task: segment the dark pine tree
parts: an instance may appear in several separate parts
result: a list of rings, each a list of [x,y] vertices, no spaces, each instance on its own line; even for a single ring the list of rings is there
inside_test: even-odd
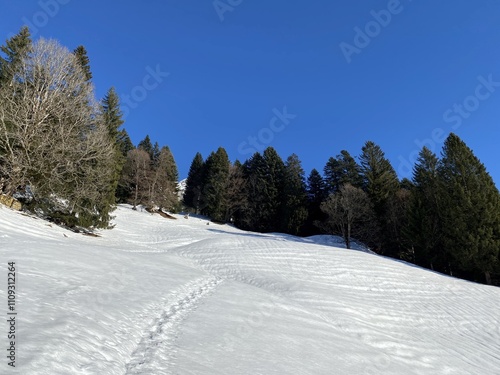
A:
[[[363,188],[367,193],[374,207],[381,234],[379,245],[377,251],[389,256],[398,257],[398,247],[394,245],[393,240],[390,234],[390,221],[388,209],[388,203],[399,189],[399,181],[396,173],[389,161],[379,146],[369,140],[362,148],[362,153],[360,157],[361,170],[361,174],[363,178]]]
[[[187,179],[186,183],[186,187],[183,198],[183,203],[188,207],[192,209],[197,213],[199,213],[201,193],[202,191],[204,164],[203,156],[199,153],[197,153],[194,158],[192,162],[189,170]]]
[[[327,216],[321,209],[321,204],[328,196],[324,180],[319,172],[315,169],[313,169],[307,179],[307,197],[308,215],[304,230],[304,235],[311,235],[321,233],[316,224],[325,220]]]
[[[442,235],[439,195],[439,183],[438,172],[439,158],[425,146],[421,151],[413,170],[413,185],[408,214],[408,225],[405,231],[405,234],[410,245],[413,250],[413,260],[417,265],[444,272],[448,263],[440,243]]]
[[[153,145],[149,136],[150,135],[146,135],[146,137],[141,141],[139,143],[137,148],[141,149],[149,154],[151,161],[155,160],[154,159],[154,150]]]
[[[263,157],[260,153],[256,152],[252,157],[245,162],[242,167],[243,172],[243,176],[245,180],[245,188],[247,200],[247,204],[245,208],[241,210],[235,218],[235,223],[238,227],[243,229],[263,232],[265,229],[263,222],[264,212],[262,208],[264,204],[264,198],[266,194],[266,163]]]
[[[342,185],[349,184],[355,187],[361,188],[363,184],[360,167],[354,158],[346,150],[342,150],[340,154],[335,157],[330,158],[324,168],[325,181],[327,188],[329,194],[334,193],[339,191]]]
[[[284,181],[282,214],[281,215],[282,231],[295,235],[298,235],[302,230],[307,218],[307,195],[304,171],[297,155],[293,154],[287,158],[284,171]]]
[[[88,57],[87,52],[84,46],[78,46],[73,52],[78,62],[79,66],[80,66],[85,77],[85,81],[90,82],[91,82],[93,76],[91,70],[90,65],[90,61]]]
[[[32,46],[32,42],[30,33],[28,27],[24,26],[19,32],[19,33],[6,41],[5,45],[1,46],[0,49],[4,56],[0,56],[0,85],[12,79],[22,61],[28,54],[31,50]]]
[[[123,157],[127,158],[126,157],[129,151],[133,150],[135,148],[132,142],[128,133],[125,129],[120,129],[117,136],[117,140],[119,147],[120,151]]]
[[[118,96],[113,88],[111,88],[102,101],[102,108],[103,120],[108,130],[108,135],[110,142],[114,144],[114,158],[113,162],[114,168],[113,172],[109,177],[109,190],[106,202],[102,202],[103,204],[101,209],[105,211],[105,214],[109,216],[110,211],[114,208],[117,200],[116,195],[122,170],[126,160],[123,156],[120,146],[119,140],[120,128],[124,122],[122,118],[122,113],[120,109],[119,97]],[[89,75],[91,77],[90,72]]]
[[[441,197],[441,208],[444,246],[447,253],[451,257],[452,267],[461,271],[472,273],[472,277],[477,277],[477,273],[481,273],[487,283],[491,283],[491,274],[499,269],[500,233],[500,195],[492,179],[481,162],[458,136],[452,133],[445,142],[443,149],[439,173],[442,184]]]
[[[268,147],[263,151],[264,167],[265,167],[263,176],[264,187],[263,191],[264,195],[262,201],[261,212],[262,227],[265,232],[273,232],[281,230],[281,209],[284,199],[283,190],[284,192],[284,184],[285,166],[281,158],[273,147]]]
[[[324,168],[324,179],[327,195],[332,194],[338,192],[340,188],[339,161],[335,157],[330,157],[327,162]]]
[[[158,142],[155,142],[152,149],[151,154],[151,158],[153,165],[154,166],[156,167],[158,165],[161,151]]]
[[[224,222],[226,215],[228,202],[226,188],[229,175],[230,162],[227,153],[224,148],[220,147],[215,153],[211,153],[205,162],[205,179],[201,199],[203,204],[202,213],[207,214],[214,222]]]

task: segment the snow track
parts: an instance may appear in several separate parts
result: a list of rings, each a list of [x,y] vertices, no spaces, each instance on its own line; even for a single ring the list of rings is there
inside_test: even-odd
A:
[[[182,322],[197,306],[203,298],[212,293],[223,280],[216,278],[202,278],[182,286],[181,288],[173,292],[165,308],[155,320],[149,330],[145,332],[137,347],[131,355],[131,359],[126,365],[125,375],[154,374],[170,374],[169,369],[175,359],[175,342],[180,332],[179,326]]]

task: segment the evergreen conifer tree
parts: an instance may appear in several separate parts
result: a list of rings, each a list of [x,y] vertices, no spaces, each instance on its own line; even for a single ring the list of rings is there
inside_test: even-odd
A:
[[[245,209],[240,212],[235,219],[235,224],[239,227],[246,230],[261,231],[265,231],[265,227],[263,221],[264,213],[263,209],[266,185],[266,163],[262,155],[258,151],[244,163],[242,168],[245,181],[246,194],[247,198],[247,205]]]
[[[220,222],[224,222],[226,215],[228,202],[226,189],[229,173],[230,163],[227,153],[224,148],[219,147],[217,151],[211,153],[205,162],[205,173],[206,173],[201,200],[202,200],[204,206],[203,210],[213,221]]]
[[[319,172],[315,169],[313,169],[307,179],[307,193],[308,217],[305,225],[304,234],[309,235],[318,234],[318,229],[316,223],[324,221],[326,217],[320,207],[322,202],[325,201],[328,196],[324,180]]]
[[[443,229],[443,237],[445,250],[452,259],[452,266],[464,271],[475,272],[481,272],[486,282],[491,284],[491,273],[498,269],[500,245],[500,195],[492,179],[481,162],[458,136],[452,133],[446,140],[443,149],[439,173],[442,184],[441,197],[441,209]]]
[[[147,152],[150,157],[151,162],[153,162],[154,158],[154,152],[153,145],[149,136],[150,135],[146,135],[146,137],[141,141],[139,143],[137,148],[141,149],[146,152]]]
[[[373,142],[367,141],[362,149],[362,153],[360,157],[361,173],[363,180],[363,188],[367,193],[374,207],[381,233],[379,250],[385,255],[398,257],[397,251],[391,243],[392,239],[389,234],[390,230],[389,225],[388,204],[389,200],[395,195],[399,188],[399,181],[395,171],[383,152],[380,147]]]
[[[23,59],[27,57],[28,53],[32,50],[32,44],[31,35],[28,27],[24,26],[16,35],[6,41],[5,45],[1,46],[0,49],[4,56],[0,56],[0,84],[10,81],[10,80],[18,70]]]
[[[439,181],[438,170],[439,160],[435,154],[425,146],[421,151],[413,170],[413,185],[408,214],[408,226],[404,233],[413,249],[414,254],[413,261],[417,264],[429,268],[444,271],[447,264],[440,241],[442,234],[440,208]]]
[[[188,207],[193,208],[197,214],[200,207],[200,201],[202,189],[203,177],[204,161],[202,155],[198,152],[195,156],[192,162],[189,170],[187,179],[186,183],[186,187],[183,198],[183,203]]]
[[[81,69],[81,71],[84,75],[84,80],[88,82],[91,82],[93,76],[90,67],[90,61],[88,57],[87,52],[84,46],[78,46],[73,52]]]
[[[261,211],[262,209],[261,215],[262,227],[264,231],[269,232],[279,231],[281,229],[282,225],[281,209],[283,204],[284,198],[283,192],[284,188],[285,166],[281,158],[274,148],[268,147],[263,151],[264,169],[264,173],[261,177],[264,184]]]
[[[294,235],[298,235],[302,228],[307,218],[307,196],[304,172],[297,154],[293,154],[288,157],[285,164],[284,175],[283,203],[281,216],[282,228],[283,231]]]

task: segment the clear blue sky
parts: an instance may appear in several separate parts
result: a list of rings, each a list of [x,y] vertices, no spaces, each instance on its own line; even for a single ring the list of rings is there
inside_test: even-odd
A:
[[[102,98],[109,87],[115,86],[121,97],[131,97],[124,109],[128,113],[125,126],[135,144],[146,135],[172,149],[182,178],[186,177],[192,159],[198,150],[205,157],[219,146],[224,146],[232,159],[246,160],[257,147],[274,146],[284,159],[293,152],[299,155],[307,174],[313,168],[322,169],[328,158],[345,149],[357,156],[365,141],[372,140],[380,145],[401,177],[408,176],[408,160],[419,148],[414,142],[434,138],[429,146],[439,152],[443,137],[453,130],[473,149],[498,184],[500,180],[498,145],[500,138],[500,3],[495,0],[433,0],[349,1],[219,0],[82,1],[70,0],[12,1],[3,0],[0,5],[0,35],[4,40],[28,21],[35,37],[55,38],[72,50],[82,43],[88,50],[98,96]]]

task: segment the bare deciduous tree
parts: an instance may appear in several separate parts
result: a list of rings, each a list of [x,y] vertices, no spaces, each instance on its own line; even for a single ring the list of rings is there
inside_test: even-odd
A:
[[[92,85],[85,80],[85,76],[74,55],[55,41],[41,39],[34,44],[31,52],[19,63],[11,80],[0,88],[0,142],[4,151],[0,156],[0,174],[7,177],[6,192],[12,194],[21,186],[29,186],[37,199],[51,200],[55,202],[64,202],[63,207],[69,212],[96,214],[97,207],[95,202],[99,202],[108,189],[108,176],[112,167],[113,148],[102,120]]]
[[[176,210],[179,203],[179,199],[177,193],[177,172],[174,159],[170,151],[167,147],[163,147],[160,152],[158,158],[155,168],[151,173],[149,188],[149,205],[152,207],[157,207],[161,210],[163,208],[173,211]]]
[[[321,210],[329,216],[323,228],[341,234],[344,239],[347,248],[349,249],[351,245],[351,238],[355,237],[361,240],[368,240],[376,233],[376,220],[374,210],[369,198],[364,191],[349,184],[344,184],[337,193],[331,195],[326,201],[321,204]]]
[[[151,173],[151,162],[150,155],[145,151],[139,148],[137,148],[128,152],[127,159],[123,171],[123,179],[133,187],[133,194],[131,199],[134,209],[139,203],[144,203],[149,195],[149,189],[150,185],[149,181]]]

